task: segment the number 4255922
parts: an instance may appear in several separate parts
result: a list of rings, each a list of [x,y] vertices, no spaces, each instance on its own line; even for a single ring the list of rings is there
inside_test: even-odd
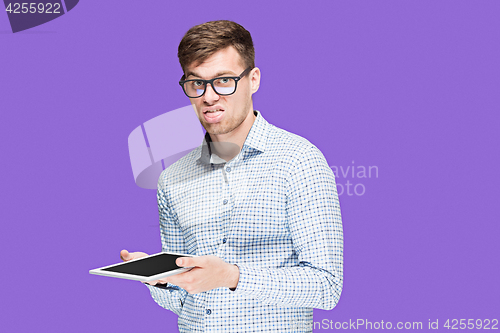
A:
[[[493,320],[485,319],[483,320],[479,319],[473,320],[475,319],[451,319],[453,320],[448,319],[443,326],[449,329],[498,329],[498,319],[491,319]]]
[[[8,3],[10,4],[6,7],[6,11],[10,13],[19,14],[33,13],[60,14],[61,4],[59,3]]]

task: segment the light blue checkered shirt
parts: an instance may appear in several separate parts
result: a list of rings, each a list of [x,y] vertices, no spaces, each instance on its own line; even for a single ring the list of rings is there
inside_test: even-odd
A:
[[[207,144],[211,137],[207,134],[202,145],[163,171],[158,182],[158,198],[162,251],[199,255],[215,255],[227,262],[238,266],[240,271],[239,282],[236,289],[220,288],[192,295],[180,288],[167,290],[149,286],[152,297],[159,305],[176,313],[180,332],[312,332],[313,308],[332,309],[337,303],[341,294],[343,279],[343,237],[340,210],[334,175],[321,152],[306,139],[269,124],[256,110],[257,117],[239,154],[229,162],[214,159]]]

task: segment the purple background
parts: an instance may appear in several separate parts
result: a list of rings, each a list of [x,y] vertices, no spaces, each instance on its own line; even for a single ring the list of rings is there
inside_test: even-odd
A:
[[[119,250],[161,251],[155,191],[140,188],[134,183],[126,140],[133,129],[157,115],[190,104],[177,83],[182,74],[176,56],[178,42],[190,26],[217,18],[238,21],[252,33],[256,49],[256,63],[263,73],[260,91],[254,96],[254,105],[270,123],[305,137],[320,148],[331,166],[378,166],[379,176],[368,179],[338,177],[337,182],[363,183],[365,195],[340,195],[345,237],[345,284],[339,305],[332,311],[315,310],[314,320],[350,321],[360,318],[376,322],[421,321],[427,328],[428,320],[469,319],[499,318],[499,217],[500,1],[391,1],[257,2],[244,4],[231,1],[176,3],[175,1],[82,1],[72,12],[41,26],[16,34],[11,32],[6,13],[0,13],[0,203],[1,296],[0,327],[4,332],[176,332],[176,315],[157,306],[141,283],[89,275],[87,270],[119,261]]]

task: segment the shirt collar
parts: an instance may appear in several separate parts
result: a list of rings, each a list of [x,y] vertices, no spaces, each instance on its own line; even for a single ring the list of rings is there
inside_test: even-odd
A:
[[[253,110],[256,117],[244,143],[242,151],[246,147],[251,150],[256,150],[260,152],[264,152],[265,150],[268,137],[268,129],[269,123],[264,119],[259,111]],[[202,145],[200,157],[196,160],[200,162],[200,163],[208,165],[213,164],[221,164],[227,162],[211,152],[210,145],[211,139],[208,131],[205,135]]]

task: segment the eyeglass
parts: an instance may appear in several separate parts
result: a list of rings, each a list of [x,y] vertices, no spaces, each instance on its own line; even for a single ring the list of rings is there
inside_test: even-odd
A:
[[[200,97],[204,95],[206,91],[207,85],[210,84],[217,95],[226,96],[234,94],[236,90],[238,81],[248,74],[253,67],[249,67],[238,76],[236,77],[219,77],[208,80],[197,79],[185,80],[181,80],[185,77],[183,76],[179,82],[184,92],[189,98],[196,98]]]

